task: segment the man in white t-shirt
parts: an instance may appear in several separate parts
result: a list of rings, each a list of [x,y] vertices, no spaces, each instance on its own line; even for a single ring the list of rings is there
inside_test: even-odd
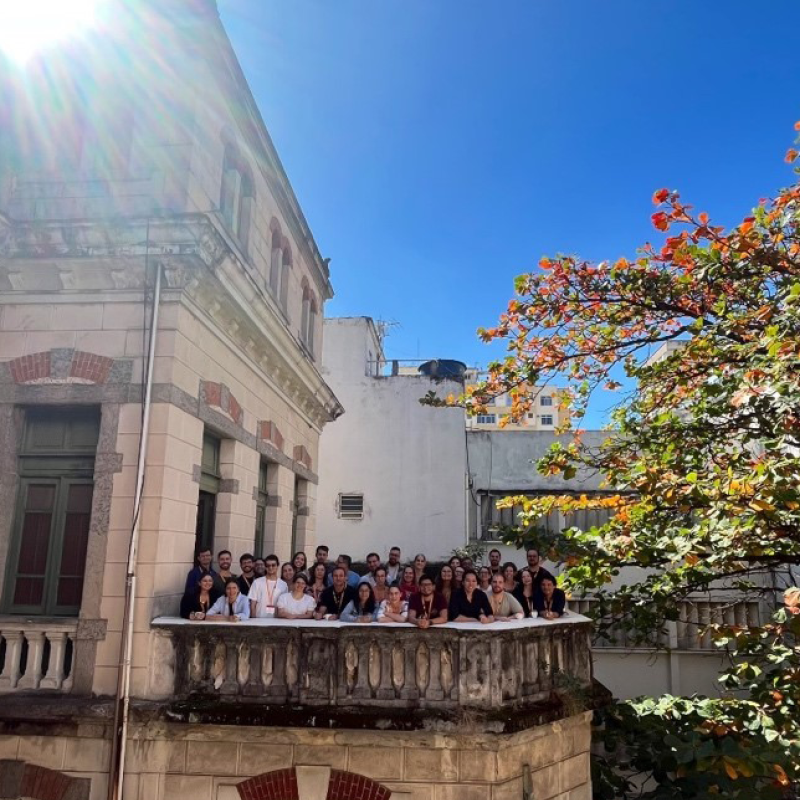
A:
[[[307,578],[304,573],[297,573],[293,579],[292,591],[281,595],[277,602],[277,617],[285,619],[311,619],[316,608],[316,602],[313,596],[305,593],[308,586]]]
[[[288,593],[288,585],[278,576],[279,558],[275,555],[269,555],[265,560],[266,574],[253,582],[248,595],[250,602],[251,618],[267,618],[274,617],[278,599],[283,594]]]

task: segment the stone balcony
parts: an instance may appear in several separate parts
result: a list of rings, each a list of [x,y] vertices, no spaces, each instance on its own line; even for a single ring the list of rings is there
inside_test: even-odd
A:
[[[408,624],[353,624],[315,621],[255,620],[243,623],[208,623],[165,617],[152,621],[159,640],[154,650],[159,677],[157,691],[162,697],[209,708],[211,699],[228,707],[278,706],[335,711],[401,711],[410,709],[449,716],[469,710],[483,714],[531,706],[549,699],[557,687],[587,688],[591,682],[590,620],[572,612],[556,623],[537,619],[492,624],[454,623],[422,631]]]

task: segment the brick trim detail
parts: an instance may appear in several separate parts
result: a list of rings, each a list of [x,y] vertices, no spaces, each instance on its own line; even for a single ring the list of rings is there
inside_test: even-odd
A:
[[[70,369],[70,377],[85,379],[97,384],[103,384],[107,381],[114,361],[110,358],[82,351],[75,351],[73,354]]]
[[[23,356],[11,360],[9,365],[12,377],[15,383],[25,383],[31,381],[50,377],[51,373],[51,357],[50,352],[41,352]]]
[[[61,772],[22,761],[4,760],[0,762],[0,789],[3,797],[23,797],[35,800],[88,800],[90,785],[90,780],[71,777]]]
[[[43,379],[63,380],[70,378],[77,378],[99,385],[106,384],[111,374],[115,361],[111,358],[84,351],[66,349],[28,354],[9,361],[9,367],[12,379],[17,385]]]
[[[291,768],[264,773],[244,781],[236,786],[241,800],[299,800],[298,786],[295,768]]]
[[[304,466],[311,471],[312,469],[312,459],[305,446],[301,445],[294,446],[293,456],[294,460]]]
[[[230,416],[237,425],[242,425],[243,411],[241,405],[225,384],[211,381],[201,381],[200,390],[200,399],[211,407],[215,407],[219,409]]]
[[[392,792],[386,787],[366,777],[352,773],[333,769],[331,773],[328,791],[326,800],[388,800]]]
[[[268,420],[266,421],[260,421],[258,427],[257,432],[258,438],[270,443],[280,451],[283,452],[284,444],[284,439],[277,426],[274,422]]]
[[[241,800],[299,800],[297,777],[294,767],[261,774],[238,784],[237,789]],[[392,792],[388,788],[362,775],[331,769],[326,800],[389,800]]]

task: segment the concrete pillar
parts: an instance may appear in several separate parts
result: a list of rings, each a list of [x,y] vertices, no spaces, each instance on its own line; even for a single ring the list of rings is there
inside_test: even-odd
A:
[[[235,573],[239,557],[246,552],[252,552],[254,542],[256,506],[254,491],[258,483],[259,455],[257,451],[235,440],[223,438],[220,449],[220,464],[221,486],[217,498],[215,532],[215,552],[225,549],[230,550],[233,556]]]

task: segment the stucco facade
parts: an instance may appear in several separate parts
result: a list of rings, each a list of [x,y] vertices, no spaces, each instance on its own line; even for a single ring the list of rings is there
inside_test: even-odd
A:
[[[463,392],[463,384],[453,380],[435,380],[421,374],[385,375],[376,367],[383,357],[381,340],[372,319],[363,317],[325,319],[322,374],[348,412],[326,428],[321,441],[318,510],[319,537],[335,549],[361,559],[373,549],[385,558],[390,547],[398,545],[407,559],[422,551],[431,560],[447,557],[466,542],[466,451],[463,413],[458,409],[438,409],[420,405],[420,399],[432,390],[441,396]],[[341,495],[363,497],[363,514],[357,519],[342,518]]]

